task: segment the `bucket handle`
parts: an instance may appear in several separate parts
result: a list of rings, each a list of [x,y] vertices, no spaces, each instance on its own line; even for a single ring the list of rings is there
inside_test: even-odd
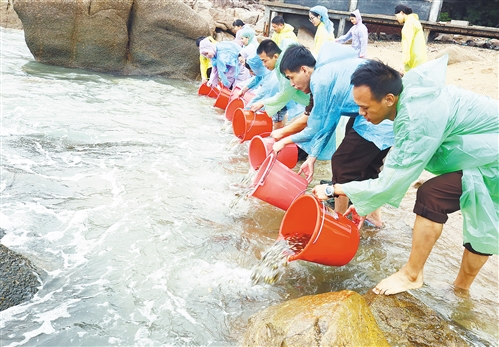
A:
[[[274,165],[277,160],[277,155],[274,155],[272,159],[272,162],[267,166],[266,170],[262,176],[262,177],[260,180],[259,184],[261,187],[272,169]],[[266,159],[270,156],[273,155],[273,152],[270,152]],[[260,167],[261,169],[261,166]]]
[[[323,210],[322,217],[321,225],[318,233],[315,239],[312,243],[315,244],[318,239],[319,238],[323,228],[325,220],[326,207],[323,201],[322,206]]]
[[[246,132],[248,132],[253,126],[256,120],[256,114],[258,113],[262,113],[264,112],[255,111],[255,115],[251,123]],[[269,133],[268,133],[269,135],[268,136],[271,134]]]
[[[326,206],[325,202],[322,202],[322,210],[323,208],[322,219],[320,229],[315,239],[312,243],[315,244],[319,237],[322,231],[324,225],[326,212],[328,212],[329,209]],[[331,212],[335,213],[331,216],[337,220],[339,219],[338,215],[334,210]]]

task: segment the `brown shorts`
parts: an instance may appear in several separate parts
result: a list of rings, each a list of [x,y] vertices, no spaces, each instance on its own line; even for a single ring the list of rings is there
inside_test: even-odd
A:
[[[332,179],[333,183],[346,183],[352,181],[361,181],[372,178],[377,178],[384,160],[390,148],[388,148],[382,151],[373,143],[360,136],[352,127],[355,118],[353,118],[347,123],[346,130],[346,135],[338,148],[331,158],[332,174]]]
[[[439,224],[444,224],[448,219],[448,214],[460,210],[460,197],[462,193],[462,171],[458,171],[441,175],[430,179],[423,184],[418,188],[416,201],[413,211],[416,214]],[[471,244],[467,243],[463,246],[471,252],[476,254],[489,256],[492,254],[485,254],[474,250]]]

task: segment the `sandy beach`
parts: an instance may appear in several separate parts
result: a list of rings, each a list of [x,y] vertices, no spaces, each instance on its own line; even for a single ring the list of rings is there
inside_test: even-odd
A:
[[[449,53],[449,62],[447,70],[447,83],[456,85],[462,88],[497,99],[499,94],[498,90],[499,80],[498,74],[499,60],[499,52],[494,50],[447,43],[428,43],[428,59],[434,59],[441,56],[446,53]],[[393,67],[397,69],[401,66],[402,56],[400,42],[378,41],[368,43],[368,58],[377,58]]]

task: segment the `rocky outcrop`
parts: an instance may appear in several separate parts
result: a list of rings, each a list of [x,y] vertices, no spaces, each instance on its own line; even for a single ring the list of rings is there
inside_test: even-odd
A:
[[[98,71],[122,74],[160,75],[173,78],[195,78],[199,72],[199,54],[194,41],[198,36],[211,34],[207,21],[180,0],[67,0],[63,1],[45,0],[34,1],[30,0],[14,0],[14,9],[23,23],[26,43],[36,60],[53,65],[82,68]]]
[[[22,23],[17,15],[14,10],[13,5],[13,0],[0,0],[0,27],[14,29],[18,29],[18,30],[23,28]]]
[[[388,296],[375,294],[370,290],[364,297],[370,308],[378,325],[392,346],[424,347],[441,346],[469,346],[455,331],[451,329],[449,323],[447,322],[433,310],[407,292]]]
[[[302,297],[285,302],[268,308],[252,316],[241,342],[242,346],[379,346],[389,346],[383,334],[377,325],[371,312],[362,296],[352,291],[342,291]]]
[[[40,271],[25,257],[10,250],[0,243],[0,311],[4,310],[8,308],[22,303],[31,299],[38,289],[41,284],[38,279]],[[0,228],[0,237],[2,237],[4,232]]]
[[[389,296],[373,294],[371,290],[363,296],[352,291],[342,291],[303,297],[272,306],[250,317],[247,329],[241,341],[242,346],[389,346],[425,347],[436,346],[468,346],[466,342],[447,321],[430,308],[407,292]]]

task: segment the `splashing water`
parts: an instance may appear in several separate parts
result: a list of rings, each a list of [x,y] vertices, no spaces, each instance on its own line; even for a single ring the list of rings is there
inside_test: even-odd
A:
[[[253,183],[258,172],[254,170],[250,169],[250,170],[241,180],[239,184],[241,188],[240,188],[238,192],[236,192],[236,198],[231,202],[229,206],[230,210],[232,210],[237,206],[240,201],[245,200],[246,200],[249,195],[254,188],[254,184]]]
[[[229,151],[232,152],[236,150],[238,148],[241,143],[239,138],[235,137],[236,138],[231,139],[227,144],[224,149],[225,151]]]
[[[288,264],[288,258],[292,255],[299,254],[309,242],[311,235],[296,233],[285,239],[279,239],[266,251],[261,260],[253,269],[251,277],[254,285],[264,282],[268,284],[272,284],[278,281],[283,275]]]

